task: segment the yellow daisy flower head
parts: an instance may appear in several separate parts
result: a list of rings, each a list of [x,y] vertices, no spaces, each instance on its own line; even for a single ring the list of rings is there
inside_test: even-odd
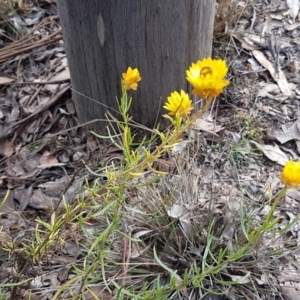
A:
[[[170,116],[174,116],[174,118],[180,117],[187,118],[193,109],[192,102],[193,101],[189,99],[189,95],[182,90],[179,94],[176,90],[167,98],[167,101],[163,107],[170,112],[168,113]]]
[[[300,161],[296,162],[289,160],[285,165],[281,173],[281,182],[288,188],[296,188],[300,187]]]
[[[187,77],[186,78],[188,82],[190,82],[194,89],[191,93],[200,95],[202,99],[211,99],[217,96],[223,92],[223,88],[230,84],[230,83],[225,77],[228,71],[228,68],[225,61],[221,59],[216,60],[211,58],[204,58],[204,59],[192,64],[186,72]]]
[[[122,74],[122,82],[126,90],[137,90],[138,83],[141,79],[140,73],[138,69],[137,68],[133,69],[130,67],[129,66],[126,72]]]

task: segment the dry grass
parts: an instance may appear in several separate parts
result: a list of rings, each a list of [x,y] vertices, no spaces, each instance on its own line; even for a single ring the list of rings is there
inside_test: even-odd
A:
[[[30,12],[30,8],[26,4],[24,0],[0,0],[0,29],[4,29],[4,31],[9,35],[4,36],[9,40],[14,40],[19,38],[26,34],[26,31],[20,21],[20,16]]]
[[[258,2],[258,0],[249,0],[245,1],[246,3],[242,5],[241,0],[219,0],[217,4],[215,19],[214,36],[215,39],[227,39],[230,35],[230,31],[234,30],[238,20],[244,15],[249,14],[249,11],[254,4]]]

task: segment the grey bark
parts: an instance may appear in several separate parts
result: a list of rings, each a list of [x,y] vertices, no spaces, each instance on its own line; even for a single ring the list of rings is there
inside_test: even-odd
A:
[[[215,4],[215,0],[89,0],[58,0],[58,6],[66,52],[69,64],[71,79],[76,110],[81,123],[105,117],[108,106],[110,111],[117,110],[116,96],[120,96],[120,81],[121,75],[129,66],[136,67],[140,70],[142,78],[137,92],[130,93],[134,98],[132,113],[135,121],[151,127],[164,111],[162,107],[168,95],[175,90],[188,90],[185,71],[192,62],[211,55]],[[101,131],[104,123],[99,122],[89,125],[90,129]]]

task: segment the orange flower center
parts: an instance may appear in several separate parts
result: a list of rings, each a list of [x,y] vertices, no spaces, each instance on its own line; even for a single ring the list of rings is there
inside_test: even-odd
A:
[[[213,71],[211,67],[205,67],[201,69],[200,74],[201,76],[205,78],[206,76],[213,73]]]

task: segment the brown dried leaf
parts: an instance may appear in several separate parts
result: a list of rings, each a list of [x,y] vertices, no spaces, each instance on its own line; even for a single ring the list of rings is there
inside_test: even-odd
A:
[[[296,189],[288,189],[286,193],[286,197],[287,196],[297,201],[300,201],[300,191],[299,191]]]
[[[185,208],[181,205],[177,204],[173,204],[171,208],[167,210],[168,216],[170,216],[172,218],[184,218],[184,215],[186,215],[186,208]]]
[[[285,165],[288,160],[289,160],[287,156],[276,144],[272,145],[265,145],[257,143],[258,142],[251,141],[255,146],[263,152],[266,157],[267,157],[271,160],[283,166]]]
[[[29,202],[30,207],[34,208],[33,209],[49,211],[47,210],[53,210],[53,209],[55,205],[53,200],[55,199],[52,197],[50,197],[45,194],[40,190],[39,189],[34,191]],[[56,199],[57,201],[59,200],[57,199]]]
[[[24,4],[24,0],[18,0],[18,3],[19,9],[23,11],[23,13],[27,13],[31,11],[31,10],[28,6]]]
[[[210,122],[204,119],[204,118],[200,118],[196,120],[193,126],[194,129],[199,130],[200,130],[214,134],[215,134],[222,130],[223,128],[221,125],[217,125],[213,123],[215,122]]]
[[[284,73],[280,69],[277,74],[276,71],[272,63],[266,58],[262,52],[257,50],[253,50],[252,53],[254,57],[258,60],[261,65],[269,71],[271,75],[274,80],[278,85],[282,93],[287,96],[292,96],[292,94],[287,81]]]
[[[282,126],[282,130],[275,130],[267,135],[270,137],[278,141],[282,144],[283,144],[291,140],[300,140],[300,132],[298,124],[298,122],[295,122],[291,127],[287,128],[284,127],[286,126]]]
[[[290,11],[290,14],[293,20],[293,24],[294,23],[296,18],[298,15],[299,10],[300,6],[299,0],[286,0],[287,5]]]
[[[46,167],[44,166],[50,167],[58,164],[58,162],[57,158],[52,155],[51,154],[49,151],[45,151],[40,159],[40,166],[38,167]]]
[[[36,153],[35,153],[30,149],[26,147],[23,147],[19,152],[17,157],[18,161],[17,161],[26,171],[30,171],[37,167],[38,167],[39,163],[40,155],[39,155]]]
[[[288,285],[290,286],[283,286],[281,287],[283,296],[285,300],[299,300],[300,298],[300,291],[295,287],[297,286]]]
[[[6,157],[10,157],[13,153],[14,152],[13,145],[7,140],[4,141],[3,150],[4,154]]]
[[[289,24],[285,25],[284,29],[288,31],[292,31],[299,27],[300,25],[300,23],[295,23],[293,24]]]
[[[68,180],[67,177],[63,177],[61,178],[60,178],[55,181],[50,181],[43,183],[39,184],[38,187],[43,189],[44,193],[48,196],[53,197],[61,197],[61,196],[65,190],[68,184]]]
[[[97,142],[93,136],[89,136],[91,137],[88,137],[87,142],[87,147],[89,150],[89,151],[93,152],[98,149],[99,149],[99,142]]]
[[[10,114],[11,115],[6,116],[5,123],[6,124],[10,125],[11,126],[15,125],[13,124],[18,118],[20,114],[20,111],[18,106],[14,106]]]
[[[15,80],[7,77],[0,77],[0,85],[5,85],[13,81]]]

